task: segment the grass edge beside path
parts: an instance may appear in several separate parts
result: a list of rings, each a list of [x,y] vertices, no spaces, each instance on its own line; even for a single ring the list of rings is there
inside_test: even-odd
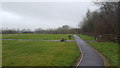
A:
[[[108,64],[111,66],[118,66],[118,44],[113,42],[87,42],[88,44],[94,48],[100,53],[107,59],[108,63],[107,63],[106,63],[108,67]],[[85,35],[79,35],[80,38],[86,41],[93,41],[94,39],[95,38]]]

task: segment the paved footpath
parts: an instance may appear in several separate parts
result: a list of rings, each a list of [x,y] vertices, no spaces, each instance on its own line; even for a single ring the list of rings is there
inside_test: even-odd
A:
[[[46,40],[34,39],[0,39],[1,40],[11,40],[24,41],[61,41],[59,40]],[[75,42],[75,40],[66,40],[66,42]]]
[[[75,34],[74,37],[77,43],[79,48],[81,51],[83,55],[83,56],[80,63],[79,62],[78,66],[103,66],[104,68],[104,62],[100,55],[91,47],[84,41],[77,36]]]

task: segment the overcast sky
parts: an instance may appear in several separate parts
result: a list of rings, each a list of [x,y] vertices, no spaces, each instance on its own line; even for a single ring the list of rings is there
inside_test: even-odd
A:
[[[2,20],[2,28],[19,28],[21,29],[28,28],[33,30],[37,28],[41,28],[45,29],[50,28],[54,28],[61,27],[63,25],[68,25],[72,27],[77,27],[80,21],[82,21],[83,17],[84,17],[87,10],[90,9],[92,11],[96,10],[97,8],[98,7],[94,5],[90,2],[3,2],[2,5],[2,11],[0,12],[2,15],[0,20]]]

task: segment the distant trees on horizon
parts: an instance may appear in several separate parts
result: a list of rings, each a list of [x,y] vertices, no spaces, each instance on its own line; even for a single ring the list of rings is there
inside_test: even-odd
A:
[[[46,29],[38,28],[33,31],[29,29],[21,29],[23,30],[17,29],[2,29],[1,32],[3,34],[18,34],[22,33],[26,34],[29,33],[42,34],[73,34],[78,32],[75,30],[79,30],[76,28],[76,29],[71,27],[68,25],[64,25],[61,27],[59,27],[55,29],[50,29],[52,28]]]

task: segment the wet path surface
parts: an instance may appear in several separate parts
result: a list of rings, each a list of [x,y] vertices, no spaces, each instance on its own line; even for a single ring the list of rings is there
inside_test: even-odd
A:
[[[103,66],[102,68],[104,68],[104,61],[103,60],[101,56],[91,47],[84,41],[77,36],[75,34],[74,37],[76,41],[76,42],[78,45],[79,49],[80,49],[83,56],[81,60],[81,61],[78,66]]]
[[[12,40],[25,41],[61,41],[59,40],[47,40],[35,39],[0,39],[1,40]],[[75,42],[75,40],[65,40],[68,41]],[[84,41],[87,42],[97,42],[95,41]]]
[[[11,40],[24,41],[61,41],[59,40],[47,40],[35,39],[0,39],[1,40]],[[68,42],[74,42],[76,40],[65,40]]]

